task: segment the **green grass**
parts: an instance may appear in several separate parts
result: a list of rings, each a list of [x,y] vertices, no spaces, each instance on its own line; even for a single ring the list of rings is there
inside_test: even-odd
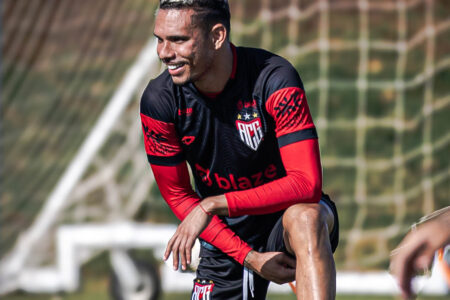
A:
[[[95,292],[89,293],[85,293],[81,292],[77,293],[62,295],[35,295],[19,294],[9,295],[7,299],[10,300],[109,300],[107,293],[99,291],[99,288],[94,288]],[[339,300],[390,300],[399,299],[398,297],[388,296],[353,295],[338,295],[336,299]],[[190,293],[170,293],[162,296],[159,300],[175,300],[190,299]],[[295,296],[292,294],[269,294],[266,300],[295,300]],[[416,300],[441,300],[448,299],[448,297],[442,296],[419,296]]]

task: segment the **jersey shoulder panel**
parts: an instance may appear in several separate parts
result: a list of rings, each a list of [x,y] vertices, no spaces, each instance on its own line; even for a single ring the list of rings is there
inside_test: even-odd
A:
[[[273,56],[266,61],[264,69],[259,79],[264,81],[265,90],[264,98],[267,100],[274,93],[282,89],[287,88],[299,88],[304,91],[303,83],[296,69],[285,59],[279,56]]]
[[[145,148],[149,162],[153,164],[162,165],[176,165],[184,159],[181,146],[177,135],[175,123],[176,101],[174,95],[174,89],[173,84],[167,71],[166,71],[148,84],[142,95],[140,105],[140,112]]]
[[[145,115],[163,122],[173,123],[175,119],[176,109],[176,102],[174,94],[174,86],[169,74],[166,70],[156,78],[149,82],[142,95],[140,105],[140,112]]]
[[[264,105],[267,112],[273,119],[275,123],[275,132],[280,147],[306,139],[317,138],[317,136],[309,109],[302,81],[296,69],[285,59],[277,55],[269,55],[264,59],[264,63],[256,84],[256,89],[263,100]]]

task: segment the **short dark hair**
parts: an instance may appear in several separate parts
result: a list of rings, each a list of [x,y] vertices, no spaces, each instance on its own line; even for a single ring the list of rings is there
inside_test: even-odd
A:
[[[229,37],[230,29],[230,11],[229,7],[228,0],[160,0],[160,9],[193,9],[195,13],[192,18],[192,23],[196,26],[201,27],[206,35],[215,24],[220,23],[224,25],[227,31],[227,37]]]

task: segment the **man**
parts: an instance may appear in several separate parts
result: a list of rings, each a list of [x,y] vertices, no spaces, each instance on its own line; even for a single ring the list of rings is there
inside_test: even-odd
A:
[[[393,275],[398,279],[398,283],[401,290],[402,295],[404,299],[410,299],[413,295],[411,287],[411,281],[414,275],[419,272],[430,267],[436,251],[450,244],[450,206],[449,206],[435,212],[429,216],[423,218],[417,227],[408,233],[397,248],[392,252],[390,269]]]
[[[263,50],[237,47],[229,42],[230,18],[228,2],[224,0],[161,0],[155,23],[154,34],[158,41],[157,52],[161,61],[167,65],[167,70],[150,82],[143,94],[141,102],[141,113],[146,151],[157,183],[162,195],[181,222],[167,246],[165,260],[172,252],[174,270],[180,263],[183,270],[191,263],[191,249],[197,236],[201,239],[200,261],[191,299],[265,299],[269,281],[284,283],[297,280],[297,297],[304,299],[335,299],[335,268],[332,253],[337,246],[338,234],[338,223],[335,205],[321,191],[321,169],[317,136],[309,111],[301,80],[294,68],[285,59]],[[195,193],[191,187],[186,161],[190,164],[195,184]]]

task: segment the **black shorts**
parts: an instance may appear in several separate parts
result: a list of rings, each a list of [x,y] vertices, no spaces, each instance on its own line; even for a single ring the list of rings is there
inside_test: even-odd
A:
[[[191,298],[191,300],[198,300],[202,299],[209,300],[232,300],[265,299],[266,297],[269,282],[243,266],[227,255],[223,255],[211,257],[202,257],[198,267]],[[287,252],[284,243],[283,234],[282,217],[280,217],[270,233],[264,249],[257,249],[264,252],[275,251]],[[330,242],[333,253],[338,245],[339,235],[339,224],[337,212],[335,205],[327,195],[323,194],[321,200],[332,210],[334,217],[334,227],[330,235]]]

